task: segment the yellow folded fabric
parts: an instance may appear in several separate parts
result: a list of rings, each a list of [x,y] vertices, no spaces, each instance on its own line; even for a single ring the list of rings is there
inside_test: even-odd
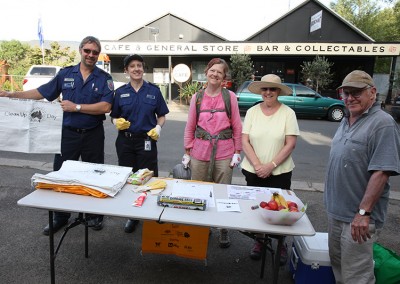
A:
[[[37,189],[48,189],[53,190],[58,192],[62,192],[81,195],[92,196],[99,198],[106,198],[108,195],[104,193],[94,189],[85,186],[77,185],[59,185],[55,184],[37,183],[36,188]]]

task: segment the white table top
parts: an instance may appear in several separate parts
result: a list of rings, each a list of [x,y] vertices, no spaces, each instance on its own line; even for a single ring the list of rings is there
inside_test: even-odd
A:
[[[139,196],[139,193],[134,193],[131,189],[132,185],[126,185],[114,198],[110,197],[103,199],[94,197],[55,192],[51,190],[40,189],[35,191],[18,201],[18,205],[42,209],[58,211],[90,213],[144,220],[159,220],[161,212],[161,221],[175,223],[223,228],[268,234],[287,235],[314,235],[315,231],[311,223],[305,213],[301,219],[291,226],[272,225],[268,224],[263,220],[259,211],[262,209],[252,210],[251,206],[256,205],[256,201],[252,200],[239,200],[241,212],[218,212],[216,207],[209,207],[204,211],[163,207],[157,205],[157,196],[148,194],[146,199],[142,207],[136,207],[132,206],[133,201]],[[226,185],[220,184],[213,184],[214,198],[227,198],[227,189]],[[166,189],[162,194],[167,195],[171,192],[171,188],[174,181],[170,179],[166,179],[168,185]]]

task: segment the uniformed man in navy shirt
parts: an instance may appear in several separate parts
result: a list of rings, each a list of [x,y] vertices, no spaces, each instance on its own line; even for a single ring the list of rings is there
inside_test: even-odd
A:
[[[166,120],[165,115],[169,113],[169,110],[158,86],[148,82],[143,79],[144,71],[144,59],[139,55],[135,54],[125,57],[124,62],[125,72],[130,76],[130,82],[122,86],[116,90],[111,114],[110,115],[114,124],[119,131],[116,143],[116,149],[118,157],[118,162],[120,166],[132,167],[133,172],[145,168],[154,171],[154,176],[158,176],[157,140],[160,135],[161,129]],[[125,226],[125,232],[129,233],[133,232],[138,221],[136,220],[128,220]]]
[[[81,160],[86,162],[99,163],[104,163],[104,135],[103,120],[105,120],[105,114],[111,110],[114,90],[112,77],[107,73],[95,66],[101,51],[101,45],[98,39],[92,36],[88,36],[83,39],[79,47],[79,52],[81,56],[81,61],[79,64],[61,69],[57,75],[49,82],[36,89],[20,92],[0,92],[0,96],[4,96],[28,99],[45,99],[52,101],[58,98],[62,92],[61,106],[64,112],[61,145],[61,154],[56,154],[53,166],[54,171],[60,170],[63,162],[67,160]],[[55,212],[53,220],[54,233],[67,224],[71,214],[63,212]],[[90,215],[89,225],[95,230],[101,230],[103,226],[103,216],[99,215]],[[49,225],[47,225],[42,233],[49,235]]]

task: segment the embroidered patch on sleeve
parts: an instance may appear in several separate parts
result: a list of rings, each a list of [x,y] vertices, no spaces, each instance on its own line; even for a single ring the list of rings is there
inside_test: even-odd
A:
[[[114,85],[112,80],[107,80],[107,83],[109,90],[113,91],[114,89]]]

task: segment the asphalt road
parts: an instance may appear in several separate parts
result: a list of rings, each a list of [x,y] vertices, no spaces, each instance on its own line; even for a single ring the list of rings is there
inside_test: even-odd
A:
[[[324,181],[326,167],[328,160],[331,140],[339,124],[325,120],[316,120],[300,118],[298,121],[301,134],[297,142],[296,148],[293,153],[293,158],[296,166],[293,172],[292,180],[295,182],[305,184],[310,188],[322,189]],[[187,111],[188,107],[171,103],[169,105],[171,112],[167,116],[167,121],[161,132],[161,137],[158,143],[159,170],[163,175],[167,175],[177,163],[180,163],[183,153],[183,135],[187,117]],[[52,171],[53,155],[16,153],[0,151],[0,165],[11,165],[31,167]],[[117,158],[114,144],[118,133],[108,119],[104,122],[105,130],[105,162],[108,164],[117,164]],[[400,176],[391,177],[392,191],[400,193]],[[233,174],[236,183],[244,184],[245,182],[242,174],[239,169],[235,168]]]
[[[134,234],[123,233],[124,219],[106,216],[104,230],[97,232],[89,230],[89,258],[85,260],[83,226],[72,229],[67,235],[56,259],[56,283],[237,283],[271,283],[270,255],[267,256],[267,264],[264,279],[259,278],[261,263],[250,259],[249,254],[253,241],[239,232],[230,231],[232,245],[226,249],[219,249],[218,244],[218,231],[213,228],[210,236],[206,262],[165,255],[149,254],[141,255],[141,224]],[[42,235],[42,230],[48,220],[48,211],[17,206],[17,201],[31,192],[30,179],[34,173],[51,169],[52,155],[31,155],[0,152],[0,192],[0,255],[2,260],[0,264],[1,283],[48,283],[50,279],[48,237]],[[313,129],[306,129],[300,119],[300,127],[304,132],[315,133],[299,144],[296,150],[305,155],[302,163],[297,162],[297,170],[305,165],[317,165],[308,170],[309,181],[303,181],[294,189],[299,198],[308,204],[307,214],[317,232],[326,232],[326,216],[322,200],[322,193],[318,188],[303,186],[313,184],[321,186],[323,181],[324,161],[327,157],[317,151],[305,150],[301,144],[320,145],[321,150],[329,146],[329,135],[318,135],[319,130],[323,131],[327,124],[323,121],[305,121],[304,125],[313,125]],[[162,133],[165,143],[160,138],[160,169],[165,172],[173,165],[179,162],[181,154],[180,145],[170,150],[171,145],[182,143],[180,124],[176,127],[165,128]],[[398,238],[400,203],[399,199],[391,199],[386,224],[380,238],[380,243],[400,254],[400,245]],[[280,270],[279,283],[294,283],[287,265]],[[116,163],[113,144],[109,143],[106,150],[107,163]],[[175,114],[175,121],[181,121],[184,126],[185,112]],[[234,182],[243,182],[240,171],[236,171]],[[163,159],[164,155],[174,158],[164,164]],[[291,246],[292,238],[288,237],[286,242]],[[60,238],[62,232],[57,232],[56,240]],[[13,166],[15,160],[21,161]],[[8,161],[12,162],[8,165],[3,164]],[[321,180],[314,178],[320,176]]]

